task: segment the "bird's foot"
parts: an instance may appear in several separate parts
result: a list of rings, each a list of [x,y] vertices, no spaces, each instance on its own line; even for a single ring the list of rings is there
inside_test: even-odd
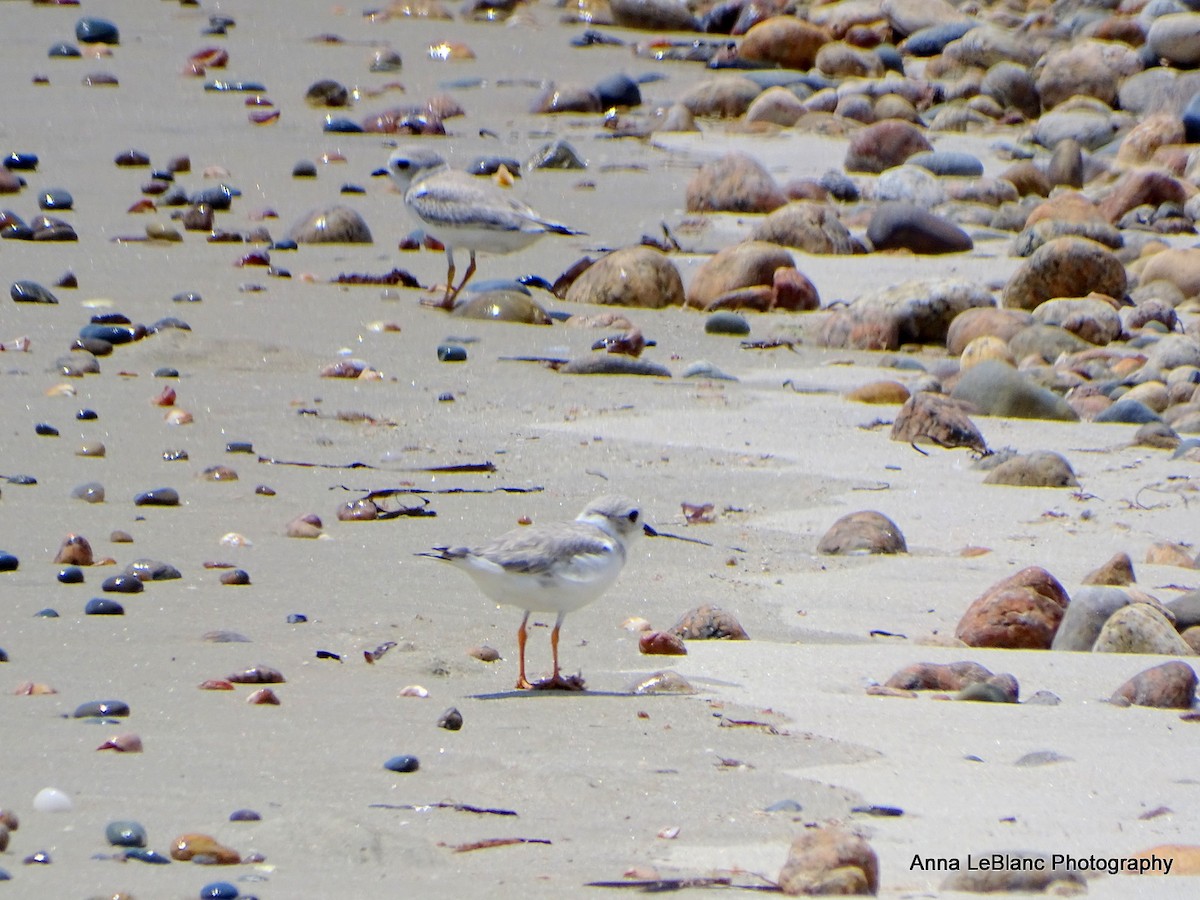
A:
[[[577,673],[573,675],[565,676],[558,674],[535,682],[527,689],[536,690],[557,690],[578,692],[587,689],[581,674]]]
[[[522,675],[518,680],[515,686],[515,690],[533,690],[534,686]]]
[[[420,305],[431,308],[440,309],[448,312],[453,310],[455,303],[455,294],[446,293],[439,297],[428,297],[420,299]]]

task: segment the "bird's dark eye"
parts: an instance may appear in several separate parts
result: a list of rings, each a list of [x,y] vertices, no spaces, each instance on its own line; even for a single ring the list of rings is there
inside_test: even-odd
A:
[[[639,512],[636,510],[632,510],[628,515],[628,520],[632,523],[636,523],[639,517]]]
[[[394,168],[401,170],[407,170],[411,165],[409,161],[405,160],[399,160],[394,163]]]

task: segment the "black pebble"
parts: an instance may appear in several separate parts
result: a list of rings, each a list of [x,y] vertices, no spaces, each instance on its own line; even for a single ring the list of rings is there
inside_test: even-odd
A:
[[[385,769],[400,773],[409,773],[417,771],[419,767],[419,762],[417,757],[409,755],[401,755],[390,758],[384,765]]]
[[[105,598],[92,598],[85,606],[84,611],[86,615],[124,615],[124,609],[122,605],[116,601]]]
[[[3,165],[10,170],[18,170],[31,171],[36,170],[39,160],[37,154],[18,152],[14,151],[4,158]]]
[[[58,581],[65,584],[71,584],[82,583],[84,580],[84,574],[81,568],[74,566],[69,566],[60,570],[57,576]]]
[[[452,707],[445,710],[437,722],[437,726],[446,730],[457,731],[461,729],[463,724],[463,718],[461,713],[456,708]]]
[[[306,615],[297,613],[287,615],[286,622],[289,624],[300,624],[307,623],[308,619]]]
[[[35,617],[51,618],[58,618],[59,616],[58,612],[51,608],[45,608],[36,613],[35,612]]]
[[[262,817],[258,812],[250,809],[239,809],[230,814],[229,821],[260,821]]]
[[[454,345],[444,344],[437,347],[437,357],[440,362],[459,362],[467,360],[467,353],[465,348]]]
[[[226,448],[226,453],[236,453],[253,454],[254,452],[252,443],[247,441],[232,441],[227,443]]]
[[[134,501],[136,506],[177,506],[181,503],[178,493],[174,488],[165,487],[142,492],[135,496]]]
[[[177,369],[170,367],[164,367],[155,370],[153,374],[155,378],[179,378],[180,374]]]
[[[101,587],[104,591],[120,593],[140,593],[145,589],[142,581],[134,575],[126,574],[118,574],[104,580]]]
[[[41,436],[51,436],[58,437],[59,433],[58,429],[46,423],[40,423],[35,426],[35,433]]]
[[[191,291],[177,293],[171,298],[173,302],[180,303],[191,303],[202,302],[202,297],[199,293]]]
[[[73,714],[73,718],[87,718],[112,716],[117,717],[125,717],[130,715],[130,708],[126,702],[119,700],[98,700],[85,703],[77,707]]]
[[[15,302],[41,303],[48,304],[57,304],[58,300],[51,292],[38,283],[30,280],[19,280],[12,284],[10,290],[10,297]]]
[[[126,851],[123,856],[126,860],[130,859],[150,864],[168,864],[171,862],[170,858],[154,850],[142,848],[133,848]]]
[[[7,480],[10,484],[19,485],[30,486],[38,484],[37,480],[34,476],[22,474],[7,476]]]
[[[98,418],[98,414],[93,410],[84,408],[79,410],[76,415],[76,420],[86,421],[95,420]]]
[[[19,560],[17,556],[6,552],[0,552],[0,572],[14,571],[18,569],[19,565]]]

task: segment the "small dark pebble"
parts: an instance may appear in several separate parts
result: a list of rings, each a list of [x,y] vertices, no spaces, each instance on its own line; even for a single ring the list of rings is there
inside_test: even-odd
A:
[[[60,433],[58,429],[46,423],[38,423],[35,427],[35,434],[42,436],[51,436],[58,437]]]
[[[58,581],[65,584],[70,584],[83,583],[84,579],[84,573],[79,567],[73,566],[69,566],[60,570],[57,576]]]
[[[78,241],[78,235],[72,226],[63,220],[46,216],[40,216],[31,221],[30,226],[32,232],[31,236],[32,240],[45,242],[54,241]]]
[[[68,270],[55,283],[56,287],[71,289],[78,288],[78,280],[76,275],[72,272]]]
[[[272,497],[276,495],[276,491],[272,488],[266,485],[258,485],[255,489],[255,493],[256,495]]]
[[[51,618],[59,618],[59,613],[52,608],[45,608],[34,614],[34,617]]]
[[[222,881],[223,882],[212,882],[202,887],[199,894],[200,900],[237,900],[240,895],[238,888],[231,883]]]
[[[80,328],[79,337],[83,339],[97,339],[115,345],[130,343],[139,337],[137,329],[127,325],[95,323],[91,323]]]
[[[85,606],[84,611],[86,615],[124,615],[124,607],[116,601],[105,598],[92,598]]]
[[[52,861],[48,852],[44,851],[39,851],[23,858],[24,865],[49,865]]]
[[[67,42],[60,42],[51,46],[48,52],[48,56],[52,58],[79,58],[81,54],[80,50],[74,45]]]
[[[111,21],[96,17],[85,17],[78,20],[75,27],[76,39],[82,43],[99,43],[113,45],[119,44],[119,31],[116,25]]]
[[[258,93],[268,93],[265,85],[259,82],[234,80],[236,81],[215,80],[204,84],[204,90],[215,92]]]
[[[123,593],[139,593],[144,591],[144,584],[137,576],[128,574],[117,574],[106,579],[102,582],[101,589],[108,592]]]
[[[167,856],[152,849],[138,848],[133,848],[128,850],[123,854],[123,858],[127,860],[133,860],[149,864],[161,865],[170,863],[171,859]]]
[[[0,572],[16,571],[19,566],[19,560],[17,556],[6,552],[0,552]]]
[[[317,178],[317,168],[314,162],[307,160],[301,160],[294,165],[292,171],[292,177],[297,178]]]
[[[179,506],[180,500],[178,492],[174,488],[165,487],[150,490],[137,494],[134,499],[135,506]]]
[[[438,398],[438,402],[447,403],[455,401],[454,393],[447,392],[439,394]]]
[[[76,413],[76,419],[82,421],[89,421],[98,419],[98,415],[94,410],[83,408]]]
[[[260,821],[262,818],[258,812],[250,809],[238,809],[229,815],[229,821]]]
[[[69,210],[73,208],[73,197],[69,192],[63,189],[51,189],[43,192],[39,197],[39,208],[46,210]]]
[[[10,484],[19,485],[30,486],[38,484],[37,480],[34,476],[22,474],[5,476]]]
[[[72,718],[113,717],[125,717],[130,715],[130,708],[126,702],[118,700],[98,700],[84,703],[77,707],[73,714]]]
[[[495,174],[502,165],[515,177],[520,177],[520,163],[515,159],[496,156],[485,156],[474,159],[466,169],[468,173],[478,176],[490,176]]]
[[[184,321],[176,317],[164,317],[154,322],[147,330],[151,334],[160,332],[169,329],[174,329],[187,331],[191,331],[191,326]]]
[[[308,618],[305,614],[294,613],[287,616],[286,621],[289,624],[300,624],[308,622]]]
[[[419,762],[417,757],[409,755],[401,755],[390,758],[384,765],[384,768],[399,773],[409,773],[417,771],[419,767]]]
[[[162,457],[164,461],[185,461],[189,459],[187,451],[182,449],[178,450],[168,450],[163,452]]]
[[[9,659],[7,652],[2,648],[0,648],[0,663],[8,663]]]
[[[190,291],[177,293],[171,298],[173,302],[180,303],[196,303],[202,301],[202,297],[198,292]]]
[[[886,806],[871,805],[865,806],[853,807],[851,812],[879,817],[899,817],[904,815],[904,811],[900,808]]]
[[[252,442],[244,441],[232,441],[227,443],[226,448],[226,453],[235,453],[254,454]]]
[[[145,828],[137,822],[117,820],[111,822],[106,826],[105,833],[106,838],[111,845],[132,848],[138,848],[145,847],[147,842],[147,834]]]
[[[326,659],[341,662],[343,661],[341,655],[332,651],[322,650],[318,650],[314,652],[316,658],[325,660]]]
[[[193,204],[209,204],[214,210],[221,211],[230,210],[232,203],[232,199],[236,196],[240,196],[240,191],[224,184],[205,188],[189,196],[188,201]]]
[[[284,239],[270,243],[268,250],[273,251],[279,251],[283,252],[296,251],[299,245],[296,241],[289,239]]]
[[[251,582],[249,574],[244,570],[240,569],[234,569],[229,571],[222,573],[220,577],[220,582],[225,585],[240,586],[249,585]]]
[[[467,360],[467,350],[463,347],[454,345],[445,344],[437,346],[437,357],[440,362],[460,362]]]
[[[129,149],[118,154],[114,159],[115,166],[124,167],[140,167],[149,166],[150,162],[149,156],[143,152],[133,149]]]
[[[328,133],[363,133],[363,127],[357,123],[349,119],[340,117],[326,116],[325,123],[322,130]]]
[[[89,503],[102,503],[105,499],[105,490],[102,484],[98,482],[89,482],[77,486],[71,490],[71,497]]]
[[[133,543],[133,538],[129,533],[122,530],[115,530],[109,533],[109,541],[113,543]]]
[[[159,581],[174,580],[182,578],[182,574],[178,568],[170,564],[156,560],[143,558],[135,560],[126,567],[125,574],[138,579],[143,582],[148,581]]]
[[[765,812],[798,812],[802,811],[802,805],[797,801],[790,799],[786,799],[774,803],[765,808]]]
[[[18,152],[13,151],[4,158],[3,165],[10,170],[14,170],[31,171],[36,170],[39,160],[37,154]]]
[[[463,724],[463,717],[458,709],[451,707],[441,714],[437,722],[437,726],[446,730],[457,731],[461,729]]]
[[[723,311],[711,314],[705,322],[705,332],[711,334],[719,334],[739,336],[749,335],[750,331],[750,326],[747,320],[738,314]]]
[[[163,367],[155,370],[152,377],[161,378],[179,378],[180,376],[179,370],[172,367]]]
[[[97,338],[78,338],[71,346],[72,351],[83,351],[94,357],[106,356],[112,354],[114,346],[111,342]],[[94,370],[85,362],[75,364],[74,368],[84,373],[90,373],[94,374],[99,372],[98,364],[94,365]]]
[[[541,147],[529,160],[528,168],[535,169],[586,169],[586,164],[571,145],[567,142],[561,139]]]
[[[20,280],[13,283],[10,289],[10,296],[14,302],[55,304],[59,302],[55,295],[41,285],[36,282],[27,280]]]
[[[340,193],[345,194],[365,194],[365,188],[360,185],[349,183],[341,185]]]

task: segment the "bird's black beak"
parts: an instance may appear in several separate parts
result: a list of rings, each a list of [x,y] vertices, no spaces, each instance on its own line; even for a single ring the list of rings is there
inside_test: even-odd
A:
[[[646,536],[651,537],[656,537],[660,535],[653,527],[648,524],[644,523],[643,526],[643,532]]]
[[[385,168],[381,168],[372,172],[370,176],[374,177],[388,176],[388,170]]]

